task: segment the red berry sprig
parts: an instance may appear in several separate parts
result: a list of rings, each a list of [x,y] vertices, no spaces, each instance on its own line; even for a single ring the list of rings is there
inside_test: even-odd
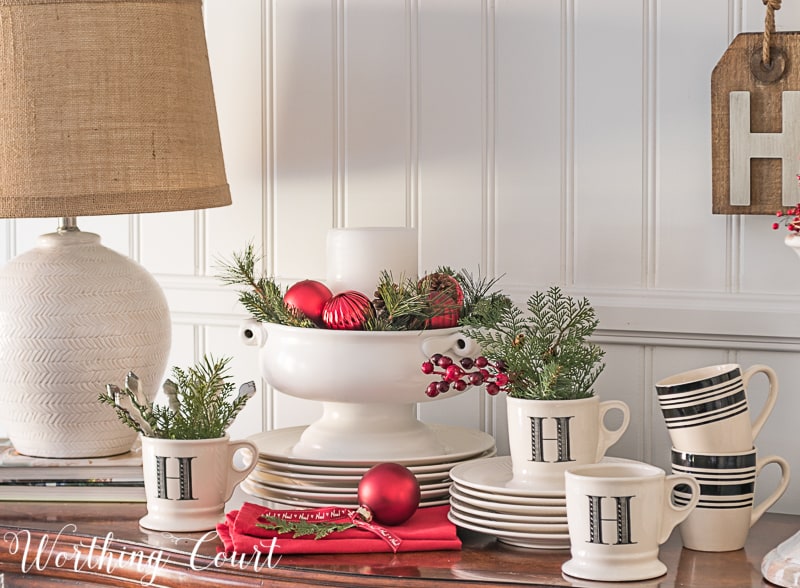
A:
[[[452,388],[460,392],[465,390],[472,386],[485,385],[486,392],[493,396],[503,391],[508,391],[509,378],[505,363],[500,360],[493,362],[482,356],[474,358],[462,357],[457,365],[451,357],[438,353],[431,356],[429,360],[422,363],[421,367],[422,373],[439,375],[441,379],[430,383],[426,389],[426,395],[432,398],[447,392]]]
[[[800,202],[794,207],[784,210],[780,210],[775,214],[779,221],[772,223],[772,230],[778,230],[782,225],[786,227],[790,233],[796,234],[800,234]]]

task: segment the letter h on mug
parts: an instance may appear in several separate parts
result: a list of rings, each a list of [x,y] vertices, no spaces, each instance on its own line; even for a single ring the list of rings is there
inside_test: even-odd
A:
[[[530,461],[537,462],[568,462],[575,461],[571,454],[570,431],[570,422],[574,416],[548,417],[530,416],[531,434],[531,456]],[[544,441],[554,442],[556,453],[551,460],[546,459],[544,455]],[[555,437],[544,437],[544,424],[545,419],[552,420],[555,427]]]
[[[610,522],[614,524],[616,538],[612,544],[619,545],[636,543],[631,538],[631,500],[635,496],[611,496],[607,497],[587,495],[589,502],[589,536],[588,543],[609,544],[604,537],[604,523]],[[604,516],[603,499],[613,501],[613,508],[614,516],[610,517]]]
[[[175,457],[155,455],[156,474],[157,486],[157,498],[171,500],[198,500],[193,496],[192,485],[192,461],[198,456],[185,456]],[[177,498],[170,495],[169,486],[169,480],[176,480],[179,492]],[[177,475],[169,475],[170,461],[176,462],[177,470]]]

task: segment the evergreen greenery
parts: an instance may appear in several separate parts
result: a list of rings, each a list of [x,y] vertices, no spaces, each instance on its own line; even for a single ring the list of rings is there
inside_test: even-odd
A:
[[[356,526],[351,522],[316,522],[301,520],[288,520],[279,516],[263,515],[259,518],[268,522],[264,523],[257,523],[256,526],[274,531],[279,534],[288,533],[292,533],[293,538],[313,535],[315,539],[320,539],[332,533],[342,531]]]
[[[482,315],[473,314],[465,319],[464,333],[480,345],[483,355],[492,362],[504,362],[509,379],[508,395],[512,397],[545,400],[556,400],[586,398],[594,394],[593,385],[604,368],[602,361],[605,352],[598,346],[588,341],[598,325],[594,310],[586,298],[576,299],[565,294],[555,285],[545,292],[536,292],[527,299],[527,313],[515,305],[499,306],[493,305]]]
[[[443,306],[441,297],[431,298],[430,280],[402,276],[397,280],[386,270],[376,277],[375,292],[363,292],[374,297],[373,304],[376,312],[367,319],[364,329],[370,331],[423,330],[431,318],[449,309]],[[226,284],[244,287],[239,294],[239,301],[253,318],[260,321],[298,327],[317,328],[316,324],[300,313],[287,307],[283,300],[285,292],[272,278],[256,275],[256,266],[260,261],[250,242],[242,253],[234,253],[230,261],[221,260],[219,264],[222,271],[218,277]],[[465,271],[456,272],[448,267],[440,267],[435,272],[452,276],[462,288],[465,302],[459,307],[454,301],[453,308],[460,310],[460,322],[472,314],[479,320],[489,320],[511,304],[510,299],[499,292],[490,293],[497,280],[482,278],[475,279]]]
[[[238,394],[234,395],[234,384],[229,381],[228,366],[230,358],[215,359],[207,355],[199,364],[186,370],[176,367],[172,369],[173,380],[167,379],[163,388],[168,400],[168,406],[157,405],[145,398],[138,388],[138,379],[132,372],[127,376],[124,390],[111,384],[99,396],[100,402],[112,406],[123,423],[146,436],[169,439],[206,439],[224,437],[229,426],[255,392],[254,382],[248,382],[240,387]]]
[[[254,319],[260,321],[300,327],[316,327],[315,323],[301,314],[292,311],[282,300],[285,293],[273,279],[265,276],[256,277],[255,265],[261,260],[254,253],[253,243],[249,243],[243,252],[233,254],[233,259],[229,262],[222,262],[221,266],[222,272],[219,277],[225,284],[245,286],[246,290],[240,291],[239,301]]]
[[[376,308],[376,313],[368,318],[365,329],[382,331],[395,330],[418,330],[424,328],[426,321],[430,319],[435,312],[430,302],[427,289],[422,286],[423,283],[410,278],[401,278],[396,282],[390,273],[383,271],[380,276],[374,293],[375,297],[373,304]]]

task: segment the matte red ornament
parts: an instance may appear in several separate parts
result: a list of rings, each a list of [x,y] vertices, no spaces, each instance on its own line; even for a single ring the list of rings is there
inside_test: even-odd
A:
[[[383,463],[372,467],[363,476],[358,486],[358,503],[369,508],[376,522],[386,525],[399,525],[408,520],[416,511],[419,506],[421,496],[420,485],[414,474],[406,467],[396,463]]]
[[[285,294],[283,299],[288,308],[297,310],[314,322],[320,324],[322,319],[323,309],[327,301],[331,299],[332,294],[329,288],[321,282],[313,280],[303,280],[296,283],[289,288]]]
[[[421,280],[422,284],[427,284],[429,291],[428,297],[433,308],[437,313],[427,321],[427,326],[431,328],[443,328],[452,327],[457,325],[464,299],[463,289],[457,280],[448,274],[442,273],[435,273],[426,276]]]
[[[352,289],[338,294],[329,299],[324,307],[322,314],[323,323],[329,328],[344,330],[361,330],[374,311],[370,300],[363,294]]]

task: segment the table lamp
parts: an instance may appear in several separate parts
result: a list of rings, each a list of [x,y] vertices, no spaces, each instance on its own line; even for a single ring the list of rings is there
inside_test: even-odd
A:
[[[231,204],[224,168],[200,0],[0,0],[0,218],[50,217],[63,219],[55,232],[40,236],[35,248],[16,257],[0,269],[0,419],[15,449],[22,454],[53,458],[103,457],[129,451],[136,437],[98,397],[108,383],[122,383],[128,371],[137,373],[143,391],[152,399],[165,376],[171,340],[171,323],[166,298],[154,278],[136,262],[101,245],[99,235],[78,231],[75,217],[198,209]]]

